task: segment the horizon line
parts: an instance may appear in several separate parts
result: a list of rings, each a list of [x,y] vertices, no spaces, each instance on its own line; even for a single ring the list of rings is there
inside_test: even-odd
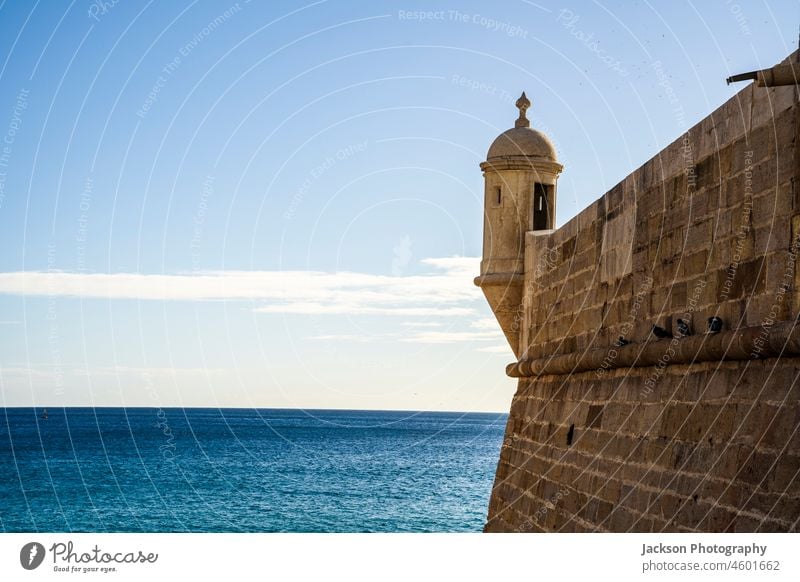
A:
[[[485,411],[477,410],[473,411],[453,410],[421,410],[399,409],[369,409],[347,408],[305,408],[271,407],[211,406],[144,406],[140,405],[130,406],[96,406],[74,405],[47,405],[43,406],[0,406],[0,410],[19,409],[74,409],[78,408],[93,409],[139,409],[168,410],[172,409],[179,410],[267,410],[290,411],[352,412],[379,412],[418,413],[478,414],[495,414],[508,415],[508,412],[496,411],[489,410]]]

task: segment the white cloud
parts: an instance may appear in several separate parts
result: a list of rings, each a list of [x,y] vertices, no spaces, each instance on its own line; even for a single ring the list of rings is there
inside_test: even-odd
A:
[[[446,257],[444,258],[430,258],[422,259],[421,263],[433,266],[449,272],[459,272],[469,277],[471,282],[476,275],[480,265],[480,257]]]
[[[76,376],[133,376],[138,375],[144,378],[155,377],[161,379],[180,376],[190,377],[195,376],[204,376],[224,374],[232,374],[236,370],[228,368],[190,368],[142,367],[120,366],[110,366],[108,367],[100,367],[89,370],[82,368],[76,368],[71,371]]]
[[[0,273],[0,294],[32,296],[61,296],[86,298],[178,301],[235,301],[248,300],[258,303],[254,310],[261,313],[432,316],[467,316],[475,313],[473,303],[481,299],[480,291],[472,284],[472,278],[478,271],[480,259],[467,257],[422,259],[421,263],[436,269],[430,274],[407,276],[387,276],[353,272],[330,273],[313,271],[233,271],[167,275],[150,275],[134,273],[97,274],[60,272],[37,272],[33,271]]]
[[[56,377],[62,375],[59,369],[52,366],[35,367],[17,366],[0,366],[0,380],[7,377],[23,377],[23,378],[48,380],[49,381],[54,381]]]
[[[494,317],[489,318],[483,318],[472,322],[470,325],[473,328],[484,330],[500,331],[500,327],[497,321]]]
[[[390,334],[394,339],[408,343],[439,344],[497,341],[503,335],[494,317],[476,318],[483,303],[482,294],[471,282],[479,267],[479,259],[469,257],[425,258],[420,262],[432,269],[427,275],[387,276],[353,272],[330,273],[315,271],[245,271],[205,272],[196,274],[150,275],[134,273],[96,274],[60,272],[22,272],[0,273],[0,294],[79,297],[83,298],[176,301],[251,301],[255,312],[269,314],[341,315],[385,315],[415,317],[454,318],[469,329],[441,331],[430,329],[443,326],[440,321],[405,321],[401,325],[411,329],[401,336]],[[369,342],[375,337],[357,334],[329,334],[307,337],[314,341],[336,341]],[[508,351],[505,346],[477,348],[483,352]]]
[[[33,379],[41,379],[52,380],[66,376],[83,377],[109,377],[139,375],[143,377],[153,376],[159,378],[181,376],[203,376],[232,373],[234,369],[220,368],[169,368],[117,366],[103,367],[98,367],[90,369],[46,364],[36,364],[32,366],[0,366],[0,378],[7,377],[27,377]]]
[[[452,343],[478,341],[494,340],[503,335],[501,331],[474,332],[468,331],[462,332],[421,332],[404,339],[400,341],[418,343],[433,343],[437,344],[444,343]]]
[[[513,357],[513,353],[510,347],[506,344],[507,345],[487,346],[477,348],[477,351],[481,352],[492,353],[496,353],[507,354]]]
[[[404,307],[386,307],[366,306],[354,304],[345,304],[335,305],[316,303],[299,303],[271,305],[257,308],[254,310],[259,313],[308,314],[328,315],[335,314],[362,315],[396,315],[419,316],[462,316],[474,314],[474,310],[470,308],[446,308]]]
[[[349,341],[363,343],[367,343],[375,340],[377,337],[373,335],[343,334],[329,334],[327,335],[310,336],[305,339],[316,341]]]

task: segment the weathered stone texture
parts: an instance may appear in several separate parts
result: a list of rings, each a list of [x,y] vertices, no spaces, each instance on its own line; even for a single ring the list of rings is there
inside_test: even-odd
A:
[[[525,235],[520,359],[534,360],[614,345],[620,336],[633,343],[649,343],[653,323],[675,333],[677,318],[688,320],[696,333],[703,333],[709,317],[722,317],[726,329],[763,326],[794,320],[800,313],[800,271],[796,264],[800,241],[800,188],[798,184],[798,87],[759,88],[750,85],[556,231]],[[612,361],[606,370],[521,378],[513,402],[489,509],[486,531],[798,531],[800,514],[800,356],[727,361],[721,361],[642,367],[616,367]]]
[[[666,366],[650,392],[644,382],[657,374],[655,368],[617,369],[599,379],[594,372],[522,380],[512,407],[489,511],[488,531],[796,531],[800,507],[800,439],[798,406],[800,369],[795,362],[765,359],[749,361]]]

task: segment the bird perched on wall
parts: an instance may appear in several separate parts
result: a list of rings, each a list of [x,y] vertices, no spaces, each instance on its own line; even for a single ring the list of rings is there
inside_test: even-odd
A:
[[[653,335],[660,339],[672,338],[673,336],[668,331],[661,327],[657,325],[653,325],[651,330]]]
[[[707,322],[708,326],[708,333],[718,333],[722,330],[723,326],[723,322],[721,318],[717,317],[710,317]]]
[[[631,343],[630,341],[625,339],[624,336],[620,335],[616,343],[615,342],[615,347],[622,347]]]
[[[689,322],[685,320],[681,319],[677,319],[676,323],[677,327],[678,337],[686,337],[692,335],[692,331]]]

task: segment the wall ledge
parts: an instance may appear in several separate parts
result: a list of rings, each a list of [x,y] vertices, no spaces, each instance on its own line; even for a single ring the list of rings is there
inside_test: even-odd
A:
[[[514,378],[527,378],[545,375],[566,375],[594,370],[600,378],[608,371],[619,368],[663,366],[711,361],[736,360],[746,360],[800,354],[800,321],[777,322],[771,326],[757,326],[724,331],[714,334],[706,334],[629,344],[625,346],[596,348],[548,357],[533,359],[523,357],[519,361],[509,364],[506,369],[507,375]]]
[[[477,287],[490,286],[520,285],[524,283],[524,274],[520,273],[488,273],[474,278],[473,282]]]

